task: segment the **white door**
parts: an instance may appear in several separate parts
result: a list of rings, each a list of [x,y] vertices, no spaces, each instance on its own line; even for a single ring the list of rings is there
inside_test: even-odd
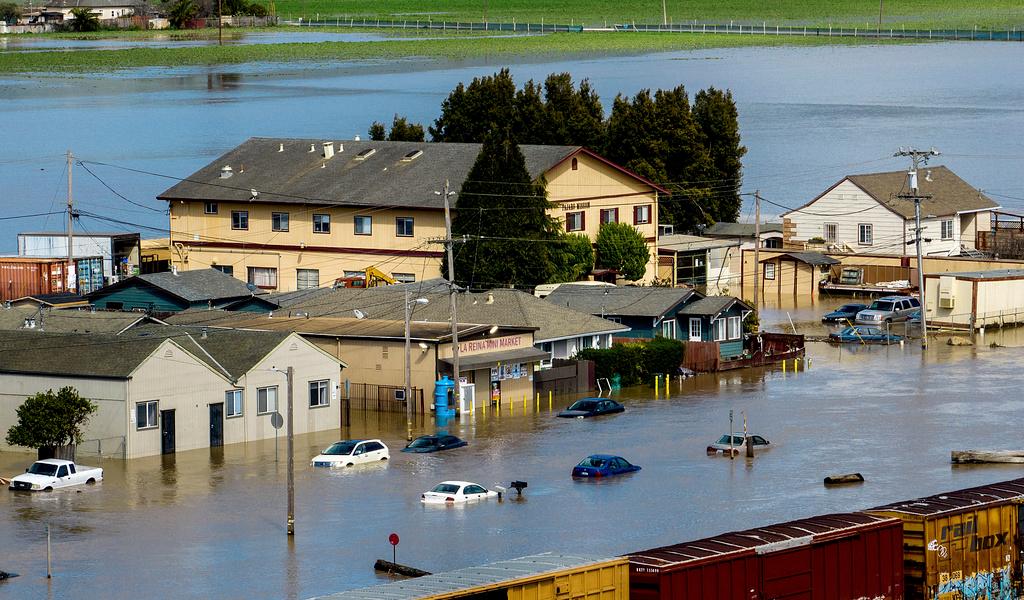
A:
[[[368,451],[368,443],[360,443],[354,450],[350,461],[354,464],[359,464],[368,462],[373,460],[372,453]]]
[[[689,318],[689,341],[701,341],[701,320],[698,318]]]

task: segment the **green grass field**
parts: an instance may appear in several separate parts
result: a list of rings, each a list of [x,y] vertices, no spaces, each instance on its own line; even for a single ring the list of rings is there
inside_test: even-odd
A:
[[[590,0],[586,2],[569,2],[552,0],[274,0],[277,14],[286,18],[350,16],[395,19],[420,19],[533,23],[570,23],[592,25],[623,23],[661,23],[663,18],[662,3],[655,0],[627,2],[612,0]],[[733,21],[751,24],[826,26],[830,24],[848,26],[864,24],[874,28],[879,22],[880,0],[727,0],[664,0],[664,8],[671,23],[691,21],[726,23]],[[1024,26],[1024,2],[1013,0],[882,0],[882,27],[933,28],[984,28],[1007,29]]]
[[[566,33],[524,37],[502,37],[452,36],[442,39],[407,40],[388,42],[337,42],[239,45],[162,48],[134,48],[118,50],[81,50],[69,52],[0,52],[0,72],[12,73],[97,72],[139,67],[179,67],[271,62],[311,61],[316,63],[369,59],[386,59],[431,58],[460,59],[506,57],[625,55],[665,51],[748,46],[777,46],[880,43],[875,41],[840,38],[787,37],[748,35],[708,35],[666,34],[625,35],[613,33]]]

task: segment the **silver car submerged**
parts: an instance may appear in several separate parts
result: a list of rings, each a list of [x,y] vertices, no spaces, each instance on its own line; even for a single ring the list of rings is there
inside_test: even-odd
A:
[[[876,325],[907,320],[912,313],[920,310],[921,306],[917,298],[908,296],[885,296],[874,301],[868,309],[861,311],[856,315],[855,322],[859,324]]]

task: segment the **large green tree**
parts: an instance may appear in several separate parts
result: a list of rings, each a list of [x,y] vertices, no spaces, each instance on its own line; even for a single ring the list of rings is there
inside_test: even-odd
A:
[[[167,14],[170,25],[176,29],[180,29],[186,26],[199,15],[200,8],[195,0],[175,0],[168,5]]]
[[[543,184],[532,181],[523,156],[508,127],[492,126],[492,130],[484,139],[482,148],[459,192],[452,227],[454,237],[466,240],[458,245],[454,260],[455,282],[472,289],[496,287],[531,287],[552,280],[558,265],[557,247],[560,240],[558,225],[547,213],[550,206]],[[441,272],[447,272],[446,258]]]
[[[545,115],[544,123],[545,137],[543,143],[554,145],[579,145],[598,151],[605,146],[605,128],[603,108],[598,97],[586,79],[580,82],[578,90],[574,85],[571,75],[568,73],[550,74],[544,83]]]
[[[41,392],[27,398],[16,410],[18,422],[7,431],[6,440],[9,445],[33,448],[58,447],[81,443],[83,427],[97,410],[97,406],[89,400],[81,397],[74,387],[65,387],[55,392],[51,390]]]
[[[559,283],[579,281],[593,269],[595,262],[595,254],[591,240],[586,234],[568,233],[561,236],[563,243],[555,246],[552,250],[556,253],[553,259],[557,265],[552,278],[548,283]]]
[[[442,103],[441,114],[428,130],[434,142],[479,143],[483,141],[495,123],[511,128],[515,133],[515,102],[516,88],[509,69],[505,68],[494,75],[475,78],[467,87],[460,83]]]
[[[735,221],[739,218],[742,202],[740,195],[740,188],[742,181],[742,158],[747,150],[741,143],[738,119],[738,111],[730,91],[724,91],[711,87],[696,93],[693,106],[693,116],[705,139],[712,167],[709,179],[715,183],[708,187],[714,190],[714,201],[711,208],[717,221]]]
[[[425,141],[424,129],[422,125],[415,123],[410,123],[406,117],[395,114],[391,126],[390,133],[388,133],[384,124],[380,122],[373,122],[368,130],[369,138],[376,141],[400,141],[421,142]]]
[[[627,279],[632,280],[641,280],[645,274],[647,264],[650,259],[650,252],[644,237],[636,228],[626,223],[606,223],[601,226],[596,242],[597,248],[597,266],[614,270]]]
[[[22,13],[21,7],[18,3],[10,2],[0,2],[0,22],[4,22],[11,25],[16,24]]]

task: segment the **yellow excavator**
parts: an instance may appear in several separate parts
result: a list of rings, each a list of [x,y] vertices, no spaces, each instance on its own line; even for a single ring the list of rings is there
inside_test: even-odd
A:
[[[367,288],[394,284],[398,281],[374,266],[371,266],[365,269],[363,275],[358,276],[342,277],[335,280],[333,288]]]

